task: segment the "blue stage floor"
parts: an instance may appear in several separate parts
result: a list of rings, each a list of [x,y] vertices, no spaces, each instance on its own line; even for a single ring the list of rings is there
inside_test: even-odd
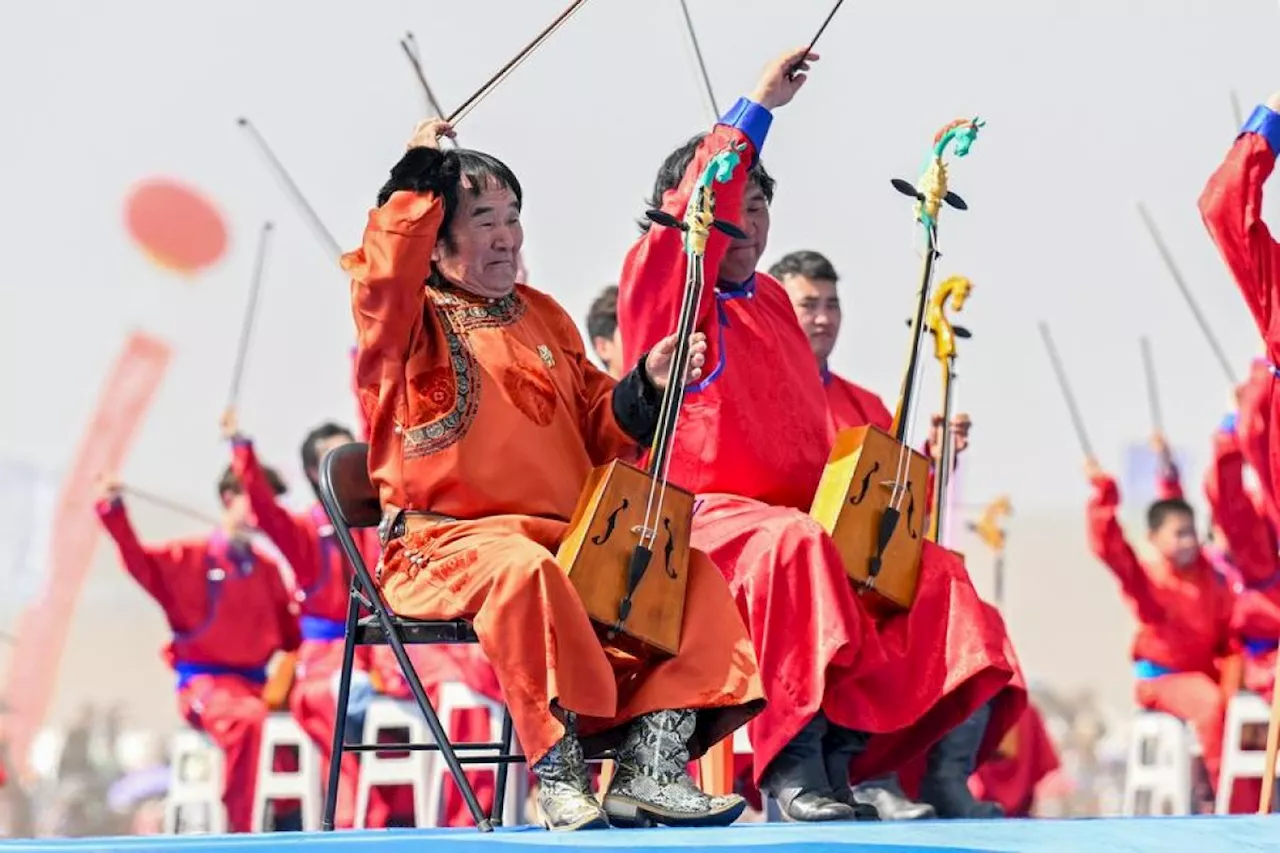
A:
[[[1047,820],[806,825],[784,824],[743,824],[720,830],[609,830],[556,835],[523,826],[482,836],[474,830],[402,830],[320,833],[14,841],[0,842],[0,851],[49,851],[53,853],[88,853],[92,851],[129,851],[135,853],[300,853],[304,850],[319,853],[552,853],[617,853],[626,849],[654,853],[675,853],[708,847],[775,853],[952,853],[982,851],[1056,853],[1126,853],[1149,850],[1161,853],[1280,853],[1280,817],[1139,818],[1056,821]]]

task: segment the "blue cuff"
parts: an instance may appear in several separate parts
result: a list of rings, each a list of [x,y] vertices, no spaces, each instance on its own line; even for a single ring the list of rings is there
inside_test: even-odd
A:
[[[1245,133],[1255,133],[1261,135],[1267,142],[1274,157],[1280,154],[1280,116],[1265,105],[1258,105],[1245,123],[1241,130],[1241,136]]]
[[[244,447],[252,447],[252,440],[238,433],[232,437],[230,441],[233,448]]]
[[[761,105],[745,97],[740,97],[734,104],[721,118],[719,123],[739,130],[750,139],[758,160],[773,119],[771,112]]]
[[[1220,431],[1226,434],[1235,434],[1237,425],[1237,421],[1238,415],[1234,411],[1226,415],[1221,422],[1219,427]]]

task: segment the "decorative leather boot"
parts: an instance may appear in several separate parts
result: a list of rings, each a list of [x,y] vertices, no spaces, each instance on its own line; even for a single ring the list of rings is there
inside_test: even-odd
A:
[[[811,822],[856,819],[857,813],[852,806],[835,798],[824,761],[823,752],[823,739],[828,730],[828,721],[820,711],[792,740],[785,745],[766,769],[761,782],[761,788],[777,799],[784,819],[795,821]]]
[[[890,821],[927,819],[937,816],[934,807],[926,803],[912,801],[904,794],[896,773],[864,782],[852,790],[852,797],[855,802],[874,807],[882,820]]]
[[[539,782],[537,805],[544,827],[554,831],[567,831],[608,828],[608,821],[602,808],[591,792],[584,754],[576,733],[575,719],[569,714],[564,737],[531,768]]]
[[[660,824],[671,826],[725,826],[736,820],[746,808],[746,801],[739,795],[710,796],[695,786],[687,770],[690,757],[688,742],[696,728],[696,712],[688,710],[665,710],[648,714],[634,721],[615,757],[616,771],[603,800],[604,810],[613,826],[639,827]]]
[[[822,742],[824,763],[832,792],[832,798],[848,805],[854,810],[854,819],[861,821],[880,821],[879,813],[874,805],[860,802],[854,797],[849,781],[849,767],[853,758],[864,750],[869,738],[867,734],[843,728],[828,721],[827,731]]]
[[[954,819],[991,819],[1003,817],[1003,809],[996,803],[977,800],[968,788],[968,781],[974,770],[977,752],[985,734],[992,710],[989,703],[977,710],[973,715],[942,738],[928,753],[926,774],[921,784],[921,799],[933,806],[939,817]]]

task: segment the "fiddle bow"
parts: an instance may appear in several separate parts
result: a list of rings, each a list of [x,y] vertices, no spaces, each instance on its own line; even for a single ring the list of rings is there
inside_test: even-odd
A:
[[[809,514],[830,534],[851,579],[872,604],[907,610],[914,601],[919,577],[923,515],[927,500],[928,461],[906,444],[919,364],[919,354],[937,249],[937,221],[943,203],[961,211],[967,209],[965,202],[948,188],[948,167],[944,157],[953,147],[955,156],[966,157],[983,123],[977,119],[954,120],[937,133],[917,188],[905,180],[893,179],[892,186],[915,199],[914,216],[924,229],[926,246],[915,315],[911,324],[909,355],[894,419],[889,434],[869,425],[842,431],[838,434]]]
[[[645,214],[655,224],[684,231],[686,278],[677,327],[676,342],[645,472],[618,460],[593,470],[557,555],[586,609],[606,640],[626,652],[639,655],[674,655],[678,650],[684,609],[693,495],[667,480],[674,439],[684,395],[693,334],[705,286],[704,253],[712,228],[739,240],[747,236],[735,225],[715,218],[715,184],[729,181],[745,147],[729,147],[714,156],[700,174],[682,220],[658,209]],[[660,538],[663,572],[649,572]]]
[[[936,472],[933,505],[928,536],[930,541],[939,542],[944,528],[952,470],[955,462],[954,433],[951,427],[956,351],[956,338],[967,338],[971,336],[966,329],[952,325],[946,314],[947,302],[955,312],[961,311],[972,289],[972,282],[964,276],[951,276],[938,285],[926,308],[925,324],[934,337],[935,355],[942,369],[942,424]]]

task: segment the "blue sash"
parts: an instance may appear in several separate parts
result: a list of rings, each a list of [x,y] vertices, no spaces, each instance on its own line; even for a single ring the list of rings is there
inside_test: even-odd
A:
[[[1259,639],[1251,638],[1244,638],[1244,649],[1247,657],[1259,657],[1280,647],[1280,643],[1276,640]]]
[[[178,677],[177,688],[182,689],[195,677],[201,675],[234,675],[258,685],[264,685],[267,680],[266,667],[249,668],[235,667],[226,665],[183,662],[179,662],[174,665]]]
[[[304,640],[319,641],[327,641],[340,640],[345,637],[345,621],[332,620],[314,616],[304,615],[300,617],[301,636]]]
[[[1146,680],[1169,675],[1177,674],[1177,671],[1148,660],[1136,660],[1133,665],[1135,677],[1140,680]]]

